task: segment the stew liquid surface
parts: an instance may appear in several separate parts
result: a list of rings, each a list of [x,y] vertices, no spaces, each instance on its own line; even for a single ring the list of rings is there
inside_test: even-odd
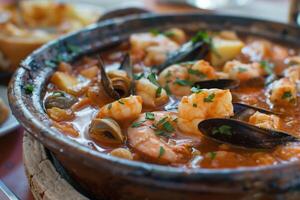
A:
[[[270,149],[245,148],[216,140],[203,135],[198,128],[198,124],[204,120],[215,118],[233,118],[267,130],[277,130],[287,133],[296,137],[300,137],[300,109],[299,102],[300,58],[298,50],[265,39],[253,37],[238,37],[235,32],[224,31],[216,33],[200,32],[191,37],[181,29],[175,28],[163,32],[152,30],[147,33],[139,33],[131,35],[129,39],[122,44],[107,51],[91,56],[87,56],[75,63],[59,63],[57,70],[52,76],[46,90],[44,100],[45,110],[53,122],[53,127],[69,137],[97,151],[126,159],[172,166],[191,168],[231,168],[272,165],[298,160],[300,156],[300,144],[296,142],[289,142]],[[175,53],[189,43],[195,46],[199,41],[203,43],[202,49],[198,49],[196,55],[200,56],[200,50],[207,48],[208,52],[203,54],[202,58],[191,57],[183,61],[170,62],[167,66],[162,66]],[[220,80],[221,79],[238,81],[238,86],[231,88],[207,88],[196,85],[202,81]],[[274,113],[268,114],[249,109],[241,115],[235,114],[233,103],[241,103],[269,110]],[[232,134],[232,127],[225,124],[216,128],[212,123],[214,134],[226,134],[229,138]],[[100,54],[105,67],[107,81],[101,72]],[[127,52],[131,61],[126,64],[126,56]],[[186,48],[184,52],[188,52],[190,48]],[[175,58],[179,58],[179,53]]]

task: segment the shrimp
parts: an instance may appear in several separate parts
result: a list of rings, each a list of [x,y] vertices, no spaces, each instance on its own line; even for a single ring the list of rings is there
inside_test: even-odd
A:
[[[119,99],[119,100],[113,102],[106,105],[101,108],[97,116],[99,118],[111,118],[119,122],[121,121],[132,120],[136,119],[140,114],[142,110],[142,98],[139,96],[130,96],[128,97]]]
[[[135,85],[136,87],[136,94],[142,97],[143,102],[143,106],[144,105],[148,107],[157,107],[164,104],[168,102],[169,98],[165,90],[161,87],[151,82],[148,79],[144,78],[139,79],[141,80],[137,80]]]
[[[285,69],[283,73],[285,77],[288,77],[291,81],[296,82],[300,80],[300,64],[296,65],[294,65],[289,67],[286,69]]]
[[[187,147],[190,146],[186,143],[177,144],[173,144],[170,140],[168,142],[165,138],[171,137],[174,133],[176,129],[176,113],[162,112],[154,112],[150,114],[142,114],[128,129],[128,140],[131,147],[136,151],[140,153],[150,160],[160,163],[164,163],[168,164],[173,163],[179,163],[191,156],[191,152],[190,152]],[[166,137],[163,139],[164,135]]]
[[[143,60],[144,60],[146,66],[150,66],[160,64],[165,61],[166,57],[166,56],[169,52],[177,50],[180,46],[178,44],[162,34],[142,33],[138,34],[135,34],[131,35],[130,39],[131,51],[131,56],[133,60],[133,62],[137,62]],[[157,55],[159,59],[157,59]],[[161,56],[164,55],[163,57]]]
[[[255,78],[259,77],[262,75],[264,75],[264,72],[260,64],[255,62],[251,64],[246,64],[239,62],[241,61],[234,60],[226,63],[223,70],[226,73],[228,73],[229,78],[241,80],[239,81],[246,81]]]
[[[249,121],[250,123],[255,125],[259,127],[270,129],[278,129],[280,125],[280,118],[278,116],[274,115],[270,115],[262,113],[261,113],[257,111],[252,115],[250,116]]]
[[[288,78],[286,77],[273,82],[270,86],[271,87],[270,94],[270,100],[273,104],[278,105],[295,105],[297,102],[297,93],[296,84]]]
[[[210,118],[221,117],[228,117],[233,115],[232,95],[229,90],[213,89],[202,89],[199,93],[195,93],[189,96],[184,96],[179,104],[178,109],[178,126],[180,130],[187,134],[200,135],[200,131],[198,129],[198,125],[202,120]]]
[[[169,88],[171,93],[177,96],[181,96],[188,95],[190,94],[190,90],[193,83],[198,81],[205,80],[213,79],[217,78],[217,75],[215,69],[207,62],[203,60],[199,60],[193,64],[186,63],[188,64],[182,63],[180,66],[179,64],[170,66],[161,72],[159,76],[158,81],[162,86],[167,87]]]

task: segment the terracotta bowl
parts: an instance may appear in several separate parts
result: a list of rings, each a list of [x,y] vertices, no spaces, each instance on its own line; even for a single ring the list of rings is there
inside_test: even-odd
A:
[[[290,162],[274,166],[216,170],[202,169],[185,169],[125,160],[96,152],[76,142],[65,136],[57,130],[51,127],[51,122],[45,112],[41,100],[45,91],[45,86],[50,76],[56,69],[44,63],[48,60],[54,60],[58,55],[62,55],[68,61],[73,61],[80,57],[100,50],[128,38],[130,34],[149,30],[154,28],[163,29],[174,27],[179,27],[189,31],[195,31],[199,29],[212,30],[221,30],[225,29],[234,30],[241,34],[251,34],[282,42],[300,47],[300,28],[273,22],[237,17],[195,14],[177,15],[157,15],[147,14],[142,16],[110,20],[92,26],[47,44],[35,51],[25,60],[12,78],[9,88],[9,94],[10,104],[14,114],[26,130],[30,133],[52,152],[73,180],[88,193],[89,197],[95,199],[209,199],[231,199],[235,198],[250,199],[263,199],[279,197],[284,199],[288,197],[297,199],[297,189],[300,185],[300,161]],[[67,44],[81,46],[81,51],[75,54],[68,51]],[[34,85],[34,90],[32,94],[26,94],[23,86],[29,83]]]

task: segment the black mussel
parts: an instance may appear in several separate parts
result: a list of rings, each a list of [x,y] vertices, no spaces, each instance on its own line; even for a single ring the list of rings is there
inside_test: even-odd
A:
[[[288,142],[295,142],[300,140],[297,138],[284,132],[276,130],[261,128],[251,124],[237,120],[233,119],[219,118],[211,118],[203,121],[199,123],[198,127],[202,134],[217,141],[230,144],[239,147],[253,149],[270,149],[274,148],[278,145],[284,144]]]
[[[135,94],[135,90],[134,81],[132,81],[133,79],[133,69],[129,53],[126,53],[121,63],[119,68],[120,70],[124,70],[127,74],[130,79],[130,83],[128,92],[131,94]]]
[[[203,41],[201,40],[197,40],[199,41],[190,41],[182,45],[178,50],[171,53],[170,53],[165,62],[157,66],[153,66],[158,72],[159,73],[164,69],[169,66],[176,63],[179,63],[187,61],[192,61],[202,59],[208,54],[209,50],[209,45]]]
[[[233,103],[234,110],[234,114],[237,115],[241,114],[240,113],[250,109],[251,110],[258,111],[265,114],[269,114],[282,115],[282,113],[277,112],[262,108],[246,104],[240,103]]]
[[[238,80],[230,79],[214,79],[210,80],[205,80],[196,82],[192,85],[200,88],[209,89],[213,88],[224,89],[233,89],[238,87],[240,82]]]
[[[61,91],[55,91],[50,94],[50,95],[46,97],[44,104],[44,105],[46,109],[51,109],[49,108],[55,107],[63,109],[67,109],[69,108],[77,102],[78,100],[77,98],[65,92]]]

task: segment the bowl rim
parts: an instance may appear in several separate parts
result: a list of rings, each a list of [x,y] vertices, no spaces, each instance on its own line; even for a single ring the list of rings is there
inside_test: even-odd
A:
[[[234,169],[229,168],[221,169],[211,169],[201,168],[191,169],[180,167],[165,166],[138,161],[125,160],[92,150],[85,145],[77,142],[59,132],[58,130],[52,129],[47,125],[35,118],[34,114],[31,113],[22,99],[17,97],[22,96],[22,85],[19,84],[26,73],[26,68],[34,56],[42,52],[50,46],[82,32],[88,32],[94,29],[99,29],[111,25],[116,25],[124,23],[129,23],[133,20],[150,20],[154,18],[161,17],[174,16],[178,17],[183,16],[191,16],[195,15],[216,17],[221,18],[227,18],[252,21],[252,22],[271,23],[281,25],[289,28],[296,29],[300,32],[300,28],[292,25],[266,20],[244,17],[240,17],[227,15],[191,13],[187,14],[151,14],[143,14],[137,17],[133,16],[126,17],[119,19],[108,20],[97,24],[90,25],[83,29],[66,35],[50,42],[37,49],[24,60],[20,65],[20,68],[15,73],[10,81],[8,94],[11,107],[15,116],[24,128],[44,145],[48,147],[50,146],[57,149],[60,144],[63,148],[58,149],[61,153],[72,152],[82,159],[91,160],[96,162],[101,160],[101,159],[111,163],[132,169],[136,169],[148,172],[153,176],[164,174],[164,177],[175,177],[190,178],[193,180],[199,177],[207,177],[211,178],[220,176],[237,175],[245,173],[253,177],[261,176],[262,173],[272,171],[276,174],[287,167],[291,168],[299,166],[300,161],[292,161],[275,165],[248,167],[242,167]],[[45,143],[45,139],[51,142]]]

